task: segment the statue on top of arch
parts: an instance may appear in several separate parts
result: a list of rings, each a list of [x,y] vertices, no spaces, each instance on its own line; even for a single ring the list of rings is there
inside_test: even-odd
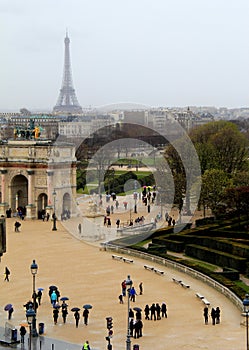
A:
[[[39,126],[35,126],[34,120],[32,119],[31,118],[28,125],[26,128],[18,126],[14,128],[14,139],[18,139],[16,138],[30,140],[34,138],[34,139],[38,139],[40,137],[41,127]]]

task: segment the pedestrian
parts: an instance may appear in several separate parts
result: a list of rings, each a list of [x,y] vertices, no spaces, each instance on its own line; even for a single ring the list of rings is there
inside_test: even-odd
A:
[[[135,297],[137,294],[134,287],[131,287],[129,294],[130,296],[130,300],[134,302],[135,302]]]
[[[137,310],[136,315],[136,320],[141,320],[142,319],[142,315],[140,310]]]
[[[213,307],[211,311],[212,325],[215,325],[216,319],[216,312],[214,308]]]
[[[9,281],[10,271],[7,266],[6,268],[5,266],[5,274],[4,272],[5,277],[4,281],[10,282]]]
[[[9,307],[8,314],[8,320],[11,320],[12,316],[12,314],[14,311],[13,307],[11,307],[10,309]]]
[[[205,305],[203,313],[204,317],[204,321],[207,326],[208,322],[208,307],[206,306]]]
[[[132,318],[130,318],[129,327],[130,325],[130,336],[133,337],[134,325],[134,319]]]
[[[57,301],[57,295],[55,290],[53,290],[53,291],[50,298],[51,298],[51,304],[54,306]]]
[[[132,309],[130,307],[129,312],[129,318],[133,318],[132,319],[134,318],[134,313]]]
[[[58,319],[59,313],[59,309],[58,308],[54,308],[56,309],[53,309],[53,315],[54,323],[56,326]]]
[[[38,304],[41,305],[42,291],[40,290],[38,290],[37,295]]]
[[[216,324],[219,324],[220,322],[220,309],[218,306],[216,309]]]
[[[88,309],[84,309],[83,313],[84,323],[86,326],[88,324],[89,310]]]
[[[145,307],[144,311],[145,315],[145,319],[148,320],[149,320],[149,315],[150,309],[148,303]]]
[[[117,227],[118,229],[120,225],[120,219],[117,219],[116,223]]]
[[[76,311],[74,312],[74,316],[76,323],[76,328],[78,328],[79,321],[80,317],[80,315],[78,311]]]
[[[123,295],[121,293],[119,296],[119,303],[122,304],[123,304]]]
[[[143,293],[143,282],[140,282],[139,287],[139,294],[142,295]]]
[[[62,311],[62,316],[64,325],[66,322],[67,315],[68,313],[67,308],[63,308]]]
[[[26,329],[25,326],[21,325],[19,332],[20,332],[21,340],[22,345],[24,342],[24,338],[26,333]]]
[[[49,221],[50,215],[47,211],[46,218],[46,220]]]
[[[157,320],[160,320],[161,318],[160,313],[161,315],[161,308],[159,304],[160,303],[156,303],[156,314]]]
[[[125,280],[121,283],[122,291],[122,295],[125,296],[126,296],[126,281]]]
[[[82,348],[82,350],[91,350],[90,347],[88,340],[87,339]]]
[[[16,221],[14,225],[14,228],[15,232],[19,232],[19,228],[21,225],[21,223],[17,221]]]
[[[161,306],[161,311],[162,319],[163,317],[167,318],[167,308],[166,303],[163,302]]]
[[[81,232],[82,229],[81,224],[80,222],[78,225],[78,231],[80,235],[82,231]]]
[[[151,321],[153,317],[155,322],[156,320],[156,308],[155,303],[153,303],[150,308],[150,311],[151,315],[150,317]]]

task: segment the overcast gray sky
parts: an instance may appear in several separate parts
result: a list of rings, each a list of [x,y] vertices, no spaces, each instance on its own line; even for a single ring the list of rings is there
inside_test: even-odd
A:
[[[41,108],[52,109],[56,103],[61,85],[64,59],[64,39],[67,28],[69,34],[73,81],[78,100],[82,107],[99,106],[112,103],[127,102],[139,103],[150,106],[204,106],[249,107],[249,0],[69,0],[0,0],[0,7],[0,109]]]

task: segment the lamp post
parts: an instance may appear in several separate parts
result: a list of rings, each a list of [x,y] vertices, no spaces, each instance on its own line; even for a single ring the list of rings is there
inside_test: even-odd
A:
[[[37,337],[38,335],[36,328],[36,296],[35,281],[36,273],[37,275],[38,266],[35,261],[34,259],[33,262],[30,267],[31,273],[33,277],[33,292],[32,296],[33,300],[33,308],[34,314],[33,312],[32,327],[32,335],[33,337]]]
[[[31,342],[32,330],[31,326],[34,319],[36,315],[36,314],[32,306],[32,303],[31,305],[30,303],[29,308],[26,312],[26,316],[29,327],[29,350],[31,350]]]
[[[244,300],[243,299],[243,304],[244,310],[243,314],[246,318],[246,350],[249,350],[249,344],[248,329],[248,325],[249,309],[249,296],[247,293]]]
[[[127,299],[128,315],[127,333],[126,346],[126,350],[131,350],[131,346],[130,333],[130,321],[129,317],[130,305],[130,295],[128,291],[127,295]],[[126,286],[130,286],[128,287],[131,288],[133,283],[131,279],[130,280],[130,275],[128,275],[126,281]]]
[[[55,190],[54,190],[52,194],[53,195],[54,203],[54,211],[52,216],[53,222],[53,226],[52,231],[56,231],[57,230],[56,223],[56,206],[55,208],[56,204],[56,196],[57,194]]]

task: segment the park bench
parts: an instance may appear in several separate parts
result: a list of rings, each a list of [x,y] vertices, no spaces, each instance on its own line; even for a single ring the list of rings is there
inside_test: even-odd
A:
[[[199,293],[196,293],[196,297],[200,299],[204,299],[204,296]]]
[[[144,265],[144,268],[147,270],[154,271],[154,267],[149,267],[151,266]]]
[[[178,283],[176,284],[181,284],[183,282],[180,280],[178,280],[174,278],[172,278],[173,282]]]
[[[125,258],[123,258],[123,261],[129,263],[133,263],[133,260]]]
[[[164,273],[165,272],[157,269],[154,269],[154,272],[158,274],[163,275]]]
[[[203,298],[201,299],[204,304],[208,306],[210,305],[210,302],[205,298]]]
[[[112,259],[118,260],[122,260],[124,258],[122,256],[112,255]]]
[[[182,282],[180,283],[182,287],[186,288],[190,288],[190,286]]]

